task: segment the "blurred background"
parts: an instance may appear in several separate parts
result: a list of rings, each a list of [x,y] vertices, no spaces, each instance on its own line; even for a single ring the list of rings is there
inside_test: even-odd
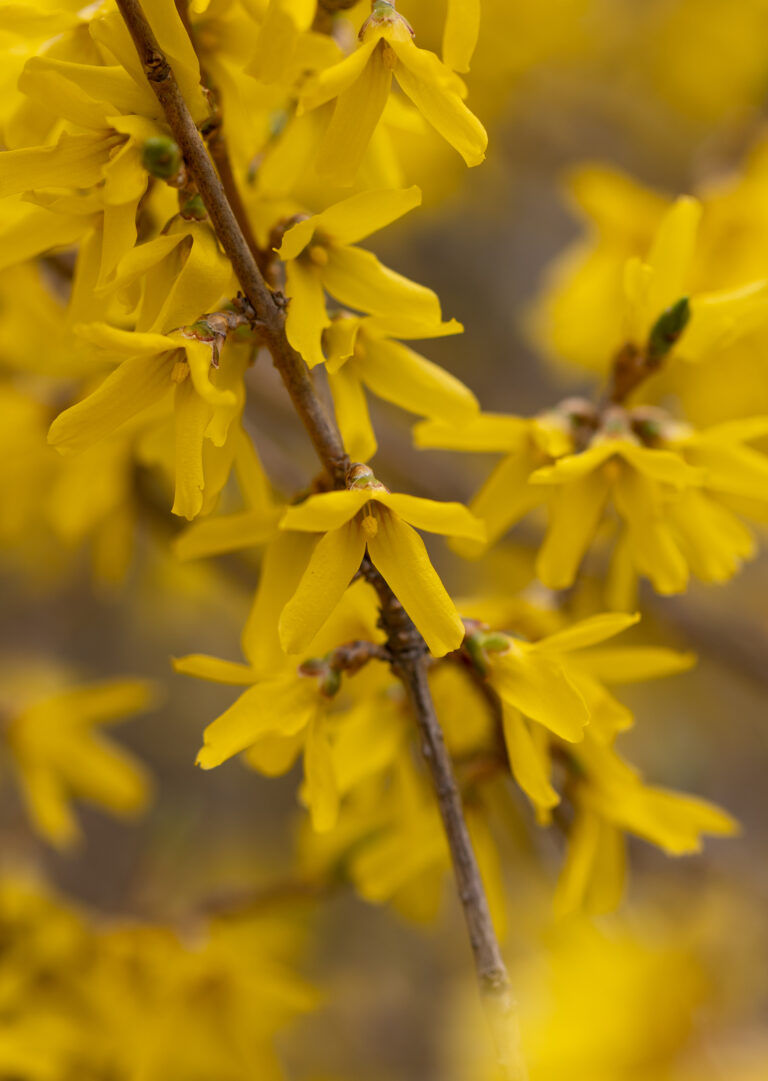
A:
[[[234,761],[205,774],[193,766],[203,727],[231,702],[232,690],[172,674],[169,657],[198,652],[240,660],[239,636],[258,577],[258,558],[244,555],[180,565],[167,547],[177,529],[151,476],[135,477],[136,546],[124,580],[106,585],[94,579],[88,542],[66,549],[30,516],[26,530],[5,529],[0,557],[1,666],[8,687],[34,664],[57,665],[72,682],[124,676],[150,677],[161,689],[157,706],[119,729],[117,738],[146,764],[154,777],[154,801],[141,820],[124,823],[82,805],[83,840],[74,851],[58,853],[33,835],[6,763],[0,793],[0,865],[7,874],[37,877],[104,926],[129,919],[178,926],[229,903],[287,912],[310,931],[297,967],[321,991],[317,1008],[279,1038],[286,1077],[422,1081],[493,1077],[465,1024],[475,1009],[466,942],[449,880],[436,923],[417,925],[389,908],[364,903],[343,882],[317,896],[310,883],[296,881],[293,854],[305,815],[296,800],[297,772],[267,780]],[[424,344],[422,352],[467,382],[486,409],[530,415],[571,394],[600,392],[600,359],[591,372],[555,357],[532,329],[532,311],[548,285],[551,262],[596,231],[568,184],[575,168],[600,162],[660,198],[738,186],[748,155],[762,138],[768,80],[768,0],[540,0],[535,4],[484,0],[481,36],[468,78],[470,104],[490,130],[490,152],[483,168],[465,171],[450,149],[408,147],[410,172],[425,191],[425,206],[368,243],[387,265],[437,290],[446,315],[464,323],[464,335]],[[726,587],[695,586],[682,598],[642,594],[643,640],[696,651],[700,664],[690,673],[621,694],[638,719],[620,746],[654,781],[698,793],[726,807],[743,825],[739,838],[709,842],[702,855],[674,861],[642,842],[632,843],[630,889],[619,913],[594,920],[553,921],[550,898],[562,857],[562,841],[539,827],[522,801],[517,829],[508,839],[504,873],[509,908],[506,950],[521,1006],[535,1081],[753,1081],[768,1077],[768,864],[766,683],[768,562],[759,557]],[[386,485],[439,499],[469,499],[497,458],[413,450],[409,416],[372,401],[380,448],[373,468]],[[266,360],[250,371],[247,426],[276,488],[296,491],[315,473],[314,457]],[[540,522],[522,526],[482,565],[464,564],[437,546],[434,559],[455,593],[529,588]],[[439,50],[443,5],[402,1],[401,10],[418,26],[419,43]],[[623,255],[648,247],[647,230],[628,221],[611,224]],[[12,371],[13,342],[0,335],[0,365]],[[599,559],[587,573],[599,589]]]

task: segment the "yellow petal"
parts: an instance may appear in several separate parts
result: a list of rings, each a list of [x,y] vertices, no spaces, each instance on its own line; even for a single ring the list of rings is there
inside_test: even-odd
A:
[[[248,665],[228,661],[202,654],[193,654],[178,658],[172,658],[173,670],[179,673],[210,681],[232,685],[252,685],[255,681],[254,669]]]
[[[531,719],[543,725],[561,738],[570,742],[577,742],[582,739],[584,726],[589,722],[589,711],[581,694],[560,664],[545,655],[521,650],[514,643],[509,653],[493,654],[490,681],[501,698]]]
[[[377,502],[387,507],[416,528],[429,532],[455,537],[462,537],[481,542],[485,541],[485,526],[465,505],[454,502],[441,502],[399,493],[382,492],[375,495]]]
[[[533,740],[527,725],[517,709],[503,701],[502,706],[503,732],[512,771],[517,782],[536,806],[547,808],[555,806],[560,802],[560,797],[551,784],[549,779],[550,763],[548,755],[542,753]]]
[[[266,675],[284,663],[284,654],[278,638],[278,624],[280,615],[287,601],[294,593],[309,562],[315,543],[314,535],[288,532],[281,534],[266,547],[262,560],[258,586],[250,612],[242,631],[241,644],[243,654],[262,675]]]
[[[236,400],[235,395],[232,391],[218,388],[211,382],[211,368],[213,357],[211,345],[207,342],[186,338],[179,334],[172,339],[178,344],[183,345],[190,370],[191,382],[198,395],[210,406],[233,406]]]
[[[660,314],[686,294],[690,269],[693,257],[702,210],[701,204],[692,197],[685,196],[679,198],[663,218],[646,261],[653,271],[648,287],[645,310],[648,329]]]
[[[306,266],[301,261],[289,261],[286,266],[286,293],[290,300],[285,327],[289,342],[302,356],[310,368],[323,363],[325,359],[321,347],[321,341],[324,328],[330,326],[331,321],[327,314],[323,286],[319,277],[315,270]]]
[[[151,782],[149,774],[137,760],[117,746],[97,738],[91,738],[74,742],[69,746],[63,775],[73,794],[121,816],[132,817],[143,811],[147,805],[151,791]]]
[[[613,495],[616,508],[625,521],[627,528],[626,540],[633,563],[639,572],[649,578],[658,592],[665,594],[681,592],[685,589],[688,579],[688,567],[673,534],[668,517],[666,505],[659,500],[656,485],[635,471],[627,470],[622,473],[615,486]]]
[[[393,42],[391,46],[396,51],[400,61],[394,73],[402,90],[413,102],[425,118],[461,155],[468,166],[477,166],[484,160],[488,139],[487,134],[482,124],[464,104],[455,89],[445,83],[444,67],[435,55],[417,48],[412,42]]]
[[[350,88],[362,74],[379,40],[373,40],[359,45],[348,57],[310,79],[300,98],[299,112],[316,108]]]
[[[152,683],[143,680],[129,679],[118,679],[83,685],[60,691],[50,698],[34,704],[28,712],[39,714],[44,712],[57,720],[64,717],[69,725],[75,724],[82,727],[110,723],[150,707],[156,699],[156,692]]]
[[[63,133],[55,146],[27,148],[2,152],[2,169],[0,173],[0,198],[35,188],[87,188],[98,182],[111,150],[116,144],[116,138],[102,133],[72,135]]]
[[[329,385],[333,399],[336,417],[345,448],[351,459],[358,462],[367,462],[376,452],[377,444],[370,418],[366,398],[360,381],[353,365],[347,364],[328,376]]]
[[[373,339],[394,337],[410,340],[437,338],[462,333],[465,327],[454,318],[444,322],[436,322],[405,312],[391,311],[387,313],[378,314],[365,319],[363,324],[366,338]]]
[[[755,331],[768,320],[768,282],[756,281],[737,289],[697,295],[691,299],[691,318],[679,342],[675,347],[675,356],[694,363],[711,356],[716,352],[726,349],[743,337]]]
[[[471,59],[478,39],[480,24],[480,0],[449,0],[443,35],[442,54],[444,63],[454,71],[465,72],[469,70]]]
[[[336,245],[348,245],[353,244],[387,226],[421,204],[422,196],[420,188],[414,185],[404,189],[383,189],[359,192],[335,204],[313,218],[314,228]]]
[[[118,357],[129,357],[150,356],[177,348],[177,343],[171,338],[163,335],[124,330],[105,323],[80,323],[73,327],[74,333],[83,340],[95,346],[101,354]]]
[[[250,511],[237,514],[206,518],[193,524],[176,538],[173,545],[175,555],[181,560],[197,559],[263,545],[274,537],[278,519],[277,512],[270,514],[259,511]]]
[[[623,828],[661,847],[670,855],[679,855],[701,851],[701,834],[728,836],[738,833],[738,824],[731,816],[715,805],[705,800],[670,790],[637,784],[625,790],[619,798],[607,793],[595,792],[590,797],[600,811]]]
[[[171,370],[173,362],[170,354],[161,354],[150,357],[137,357],[126,360],[88,397],[60,414],[51,426],[48,437],[50,444],[71,451],[83,449],[115,433],[125,423],[162,398],[171,388]]]
[[[641,614],[603,613],[580,621],[565,629],[548,636],[532,645],[531,649],[559,652],[577,650],[599,643],[620,633],[639,622]]]
[[[510,454],[497,465],[470,505],[471,511],[484,522],[486,529],[486,542],[482,546],[454,545],[454,549],[467,558],[478,558],[489,545],[494,543],[522,518],[546,499],[546,493],[541,487],[528,485],[528,479],[535,462],[535,457],[526,448],[523,452]]]
[[[431,563],[423,542],[415,531],[394,515],[383,510],[378,515],[378,530],[375,536],[368,538],[368,551],[371,559],[411,618],[434,656],[442,656],[460,646],[464,636],[464,627],[452,601]]]
[[[629,442],[619,441],[616,446],[617,453],[648,478],[663,484],[669,484],[679,488],[701,484],[704,478],[703,472],[688,465],[680,455],[672,451],[659,450],[636,445]]]
[[[479,404],[473,393],[460,381],[442,368],[398,342],[366,340],[364,356],[359,363],[361,374],[367,386],[379,397],[416,414],[462,423],[479,411]]]
[[[538,554],[536,565],[537,574],[543,583],[553,589],[567,588],[572,584],[587,548],[593,539],[601,520],[610,482],[602,473],[587,475],[563,486],[561,490],[552,500],[547,534]]]
[[[395,309],[415,319],[425,319],[439,323],[441,316],[439,299],[433,291],[412,281],[382,265],[372,253],[356,247],[333,247],[328,250],[328,264],[322,268],[322,283],[329,293],[342,303],[356,310],[374,313]]]
[[[113,110],[112,104],[103,100],[96,100],[79,87],[67,74],[58,70],[49,57],[33,56],[26,63],[17,84],[20,91],[32,101],[43,106],[55,100],[57,115],[79,126],[103,132],[109,125],[105,117]]]
[[[352,490],[321,493],[310,496],[300,504],[287,508],[280,522],[280,529],[318,532],[326,532],[337,528],[350,520],[375,494],[369,489],[354,489]]]
[[[196,393],[190,379],[176,386],[174,407],[175,423],[175,497],[171,512],[190,520],[201,512],[203,499],[204,477],[202,457],[202,448],[205,431],[210,419],[210,406]]]
[[[114,112],[147,116],[161,116],[162,112],[149,87],[133,79],[121,66],[81,63],[46,56],[37,61],[37,68],[57,73],[62,79],[71,81],[80,91],[96,102],[108,102]]]
[[[272,777],[280,776],[287,772],[291,769],[304,746],[306,737],[303,731],[292,736],[270,735],[261,738],[244,752],[244,759],[250,767],[267,776]]]
[[[77,218],[50,212],[37,206],[25,206],[6,224],[0,228],[0,271],[28,260],[53,249],[67,247],[79,240],[91,227],[91,221],[89,217]]]
[[[696,662],[696,655],[692,653],[684,653],[661,647],[636,647],[632,648],[609,648],[591,651],[578,657],[579,669],[594,676],[603,683],[618,684],[638,682],[672,675],[689,670]]]
[[[41,768],[26,763],[19,771],[22,794],[29,816],[39,833],[55,846],[63,849],[72,845],[80,838],[80,830],[67,799],[66,789],[62,781],[45,768]]]
[[[326,832],[334,827],[338,818],[339,798],[330,746],[320,718],[316,717],[309,727],[304,754],[304,772],[307,794],[313,829],[318,832]]]
[[[319,175],[346,185],[352,184],[359,169],[371,138],[379,122],[389,94],[392,80],[392,69],[385,64],[382,51],[379,47],[371,55],[359,78],[338,96],[331,120],[322,140],[316,162],[317,171]]]
[[[740,568],[743,561],[752,558],[756,553],[755,540],[750,529],[728,508],[698,492],[689,492],[667,512],[675,531],[675,539],[683,557],[695,575],[705,581],[720,582],[728,581]]]
[[[318,708],[319,698],[315,680],[291,675],[268,680],[248,689],[219,717],[204,730],[204,746],[198,752],[196,763],[203,769],[213,768],[256,742],[265,735],[272,733],[296,734],[311,722]]]
[[[333,529],[321,538],[314,550],[296,591],[284,607],[279,622],[279,636],[283,647],[287,653],[299,653],[305,649],[339,602],[351,580],[358,570],[365,552],[365,536],[356,522],[348,522],[339,528]]]
[[[597,814],[587,808],[579,807],[569,832],[568,847],[565,861],[556,888],[553,900],[554,913],[558,917],[562,917],[581,908],[587,894],[597,858],[603,823]]]
[[[137,329],[165,332],[193,323],[203,313],[217,310],[223,298],[234,295],[236,291],[234,275],[229,261],[220,249],[212,228],[206,222],[186,224],[183,229],[192,242],[187,241],[170,255],[166,263],[155,267],[147,275],[144,303]],[[180,268],[178,260],[184,260]]]
[[[414,428],[414,441],[417,446],[483,452],[508,452],[524,449],[528,441],[531,422],[524,418],[500,414],[483,413],[476,417],[470,418],[459,426],[436,420],[422,422]]]

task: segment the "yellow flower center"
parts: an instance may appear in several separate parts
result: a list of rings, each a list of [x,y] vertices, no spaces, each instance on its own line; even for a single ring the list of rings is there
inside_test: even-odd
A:
[[[183,383],[189,375],[189,365],[186,359],[178,359],[175,363],[171,372],[171,378],[172,382],[179,384]]]
[[[367,538],[371,539],[377,535],[378,531],[378,523],[376,519],[370,511],[363,516],[361,524],[363,531]]]
[[[380,43],[381,55],[383,66],[390,70],[394,70],[397,64],[398,60],[397,54],[387,41],[383,40]]]
[[[316,265],[322,267],[327,266],[329,259],[328,250],[323,246],[314,244],[308,248],[308,255],[311,261]]]

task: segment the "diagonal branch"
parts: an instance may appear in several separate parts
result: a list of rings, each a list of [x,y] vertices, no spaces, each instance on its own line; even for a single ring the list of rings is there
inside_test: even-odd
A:
[[[517,1018],[507,973],[495,934],[478,866],[465,821],[460,796],[427,681],[425,643],[400,604],[374,567],[367,560],[362,571],[378,593],[382,627],[386,630],[393,668],[404,684],[414,710],[449,847],[483,1001],[488,1012],[504,1077],[511,1081],[524,1081],[526,1074],[518,1046]],[[168,62],[158,44],[138,0],[116,0],[134,42],[148,80],[165,113],[166,119],[197,187],[220,242],[259,321],[265,343],[324,466],[338,487],[342,487],[349,462],[337,429],[320,401],[301,356],[290,346],[285,334],[285,298],[268,287],[245,239]]]

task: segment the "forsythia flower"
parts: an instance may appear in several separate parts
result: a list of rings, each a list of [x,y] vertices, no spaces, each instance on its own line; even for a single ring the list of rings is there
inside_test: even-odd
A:
[[[626,571],[648,577],[658,592],[668,594],[684,591],[690,572],[708,581],[727,581],[754,552],[753,536],[729,506],[729,500],[739,496],[763,504],[768,498],[768,458],[742,445],[745,440],[757,438],[768,430],[767,418],[725,424],[697,434],[668,420],[662,413],[637,411],[617,418],[614,432],[609,420],[583,453],[565,456],[531,474],[531,483],[551,490],[549,527],[537,560],[537,570],[543,582],[555,589],[570,586],[610,498],[624,526],[615,557],[617,582],[626,578]],[[645,446],[627,423],[628,419],[651,443]]]
[[[415,445],[423,447],[481,452],[502,452],[506,455],[471,502],[471,510],[486,523],[486,539],[484,544],[466,542],[457,543],[453,546],[467,556],[480,555],[488,545],[494,544],[512,525],[541,503],[542,495],[526,483],[532,471],[574,451],[574,441],[567,418],[576,414],[577,406],[567,402],[557,409],[530,419],[494,413],[483,413],[457,426],[442,420],[427,420],[416,425],[413,432]]]
[[[703,206],[698,200],[684,196],[666,209],[663,199],[613,170],[586,168],[574,172],[569,191],[591,225],[590,236],[565,252],[549,269],[544,290],[531,313],[531,329],[535,342],[554,358],[604,374],[613,354],[624,342],[641,349],[656,318],[682,298],[690,296],[690,324],[672,350],[671,357],[700,362],[714,357],[765,323],[768,316],[768,291],[764,277],[751,281],[756,269],[736,247],[735,271],[749,283],[734,289],[703,290],[697,285],[701,280],[722,278],[722,247],[732,261],[735,234],[745,226],[736,221],[723,237],[716,232],[722,212],[716,200],[708,200],[705,222],[715,234],[696,246]]]
[[[581,907],[593,912],[609,911],[617,905],[622,895],[626,870],[625,833],[632,833],[674,856],[700,852],[702,835],[729,836],[738,832],[738,824],[731,816],[710,802],[687,794],[644,784],[640,773],[623,760],[611,746],[588,734],[584,741],[573,752],[578,769],[572,796],[576,809],[576,816],[570,832],[568,853],[554,897],[555,911],[562,914]]]
[[[285,587],[277,576],[283,569],[270,560],[264,567],[252,625],[245,628],[242,643],[247,665],[195,654],[173,661],[176,670],[205,680],[249,687],[228,709],[204,730],[204,744],[195,760],[202,769],[212,769],[244,750],[247,763],[268,777],[286,773],[303,750],[304,791],[314,829],[325,832],[335,826],[341,798],[350,785],[350,770],[358,778],[366,772],[359,741],[355,739],[352,723],[352,743],[346,746],[337,732],[332,746],[330,739],[336,715],[341,714],[345,731],[350,705],[344,696],[339,706],[335,700],[342,683],[340,672],[330,667],[331,644],[353,640],[375,642],[380,639],[372,593],[351,589],[322,633],[310,644],[317,653],[297,668],[273,651],[261,625],[275,616],[274,594]],[[352,680],[352,693],[358,695],[363,714],[368,707],[364,697],[376,698],[381,682],[380,672],[369,669]],[[393,678],[387,673],[384,679],[390,684]]]
[[[288,509],[280,524],[282,529],[322,533],[296,591],[283,609],[279,626],[281,642],[288,653],[302,652],[323,624],[357,572],[366,553],[412,619],[435,657],[459,647],[465,631],[454,605],[431,564],[423,542],[412,526],[431,532],[480,540],[485,536],[483,524],[459,503],[443,503],[388,491],[365,466],[359,466],[351,471],[348,490],[310,496],[304,503]]]
[[[460,332],[462,328],[455,320],[445,323],[405,316],[395,313],[364,318],[345,314],[336,315],[323,337],[327,359],[326,368],[338,423],[349,455],[355,461],[365,461],[376,452],[377,444],[369,416],[364,387],[379,397],[413,413],[463,427],[479,412],[479,404],[471,391],[452,375],[393,338],[430,338]]]
[[[668,594],[684,591],[691,573],[707,581],[727,581],[755,551],[753,536],[738,514],[761,518],[768,495],[768,458],[744,444],[765,435],[768,421],[761,417],[726,423],[697,433],[656,408],[607,406],[600,414],[587,400],[567,399],[554,410],[532,419],[481,414],[456,431],[444,422],[427,421],[416,426],[415,435],[418,445],[481,451],[513,451],[499,465],[469,507],[487,523],[489,540],[497,539],[519,519],[540,505],[548,506],[548,530],[535,562],[539,579],[553,590],[572,586],[588,548],[606,517],[619,524],[611,585],[611,602],[621,608],[631,604],[637,574],[649,578],[658,592]],[[471,556],[483,551],[483,545],[460,543],[459,550]]]
[[[463,82],[431,52],[418,48],[413,41],[413,30],[388,0],[374,0],[371,14],[360,30],[358,49],[345,59],[321,72],[309,82],[301,97],[301,108],[313,109],[336,98],[336,105],[319,153],[318,172],[344,182],[352,182],[388,100],[393,74],[401,88],[428,121],[462,156],[469,167],[484,161],[487,138],[485,129],[461,101],[466,92]]]
[[[151,685],[138,681],[113,681],[61,690],[26,705],[8,720],[4,739],[15,762],[28,811],[36,827],[45,838],[58,847],[68,846],[78,839],[79,830],[69,802],[73,797],[90,801],[120,816],[134,816],[143,810],[149,797],[150,783],[148,775],[136,759],[95,733],[96,727],[148,708],[153,700]]]
[[[49,442],[64,452],[82,451],[108,437],[161,402],[173,391],[175,426],[176,493],[172,512],[191,519],[202,510],[205,479],[203,452],[206,439],[221,449],[244,402],[243,378],[247,359],[229,349],[221,367],[211,367],[218,358],[215,335],[203,322],[168,335],[124,331],[100,323],[81,328],[82,337],[120,359],[118,366],[90,395],[59,415],[50,427]]]
[[[278,253],[286,266],[286,291],[290,301],[286,322],[286,334],[292,346],[299,351],[310,367],[324,362],[321,344],[323,330],[331,325],[325,302],[325,291],[343,304],[358,311],[383,315],[395,309],[405,318],[437,324],[441,321],[440,303],[434,292],[384,267],[373,254],[354,246],[355,242],[386,226],[421,203],[421,192],[417,186],[406,189],[358,193],[318,214],[299,221],[286,230]]]

